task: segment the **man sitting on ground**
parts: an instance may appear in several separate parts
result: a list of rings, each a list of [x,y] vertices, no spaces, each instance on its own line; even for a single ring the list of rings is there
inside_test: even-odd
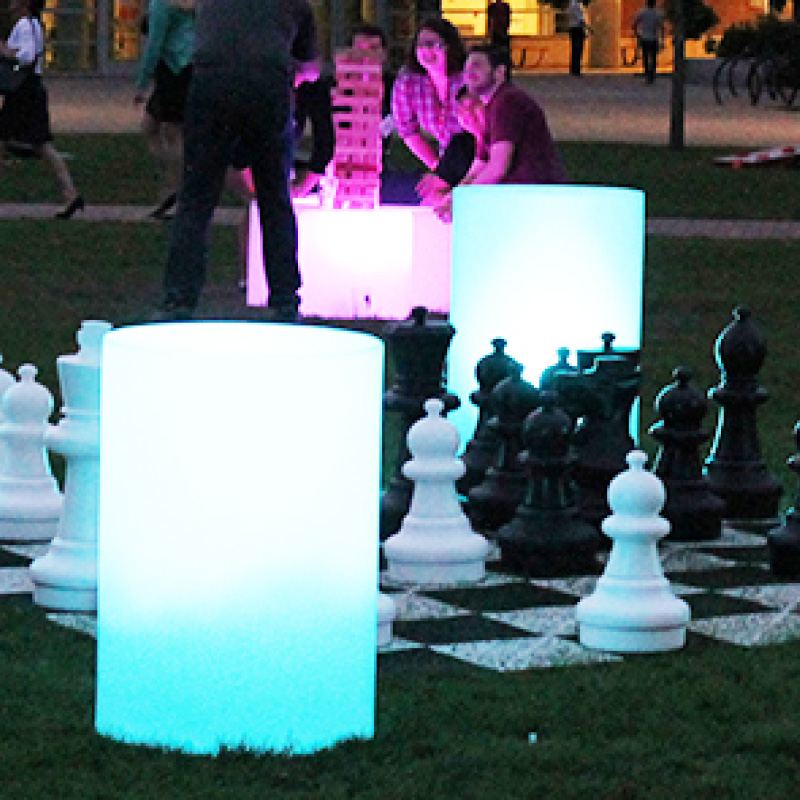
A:
[[[485,184],[552,184],[565,183],[568,179],[549,130],[544,113],[536,101],[523,90],[507,81],[507,71],[502,52],[489,45],[478,45],[468,55],[464,71],[465,84],[471,96],[480,98],[485,107],[485,127],[472,167],[458,185]],[[424,199],[426,204],[435,206],[441,217],[448,220],[450,214],[450,194],[430,181]]]

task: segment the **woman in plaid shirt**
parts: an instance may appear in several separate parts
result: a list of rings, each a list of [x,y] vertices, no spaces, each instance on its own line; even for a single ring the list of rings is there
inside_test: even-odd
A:
[[[431,170],[435,170],[441,155],[454,135],[463,130],[458,122],[456,95],[463,85],[462,70],[465,58],[465,50],[457,29],[448,21],[441,19],[429,19],[422,24],[415,37],[406,64],[397,76],[392,93],[392,113],[396,129],[408,148]],[[431,142],[430,137],[438,144],[438,148]]]

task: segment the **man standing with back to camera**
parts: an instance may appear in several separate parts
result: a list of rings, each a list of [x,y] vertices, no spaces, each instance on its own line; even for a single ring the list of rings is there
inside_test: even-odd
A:
[[[291,113],[291,86],[305,80],[314,80],[319,74],[313,14],[307,0],[197,0],[193,75],[186,108],[183,175],[164,277],[165,299],[162,311],[164,319],[191,319],[205,281],[208,227],[220,195],[233,151],[248,154],[261,221],[269,296],[267,316],[275,321],[293,321],[298,317],[300,277],[297,261],[297,230],[287,182],[292,158]]]

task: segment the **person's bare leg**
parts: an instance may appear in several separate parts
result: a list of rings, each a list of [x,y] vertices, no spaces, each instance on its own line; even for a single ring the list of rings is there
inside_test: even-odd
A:
[[[52,169],[57,179],[60,186],[63,198],[67,204],[71,202],[78,196],[78,194],[66,163],[61,155],[55,148],[51,142],[47,142],[36,149],[37,155]]]

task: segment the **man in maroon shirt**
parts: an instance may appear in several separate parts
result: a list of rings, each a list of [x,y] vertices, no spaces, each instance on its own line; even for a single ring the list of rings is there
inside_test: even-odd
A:
[[[551,136],[543,111],[536,101],[523,90],[507,82],[506,67],[499,52],[490,46],[480,45],[469,52],[464,71],[465,83],[471,93],[478,96],[486,107],[486,129],[484,137],[484,149],[461,184],[542,184],[563,183],[567,181],[566,173]]]
[[[552,138],[542,109],[530,95],[507,81],[507,71],[502,52],[490,45],[479,45],[470,50],[464,70],[465,84],[471,96],[479,98],[486,108],[483,136],[475,135],[478,142],[476,158],[467,174],[459,185],[484,184],[555,184],[568,182],[568,178]],[[441,219],[449,220],[451,212],[451,199],[448,192],[431,193],[425,204],[434,206]]]

